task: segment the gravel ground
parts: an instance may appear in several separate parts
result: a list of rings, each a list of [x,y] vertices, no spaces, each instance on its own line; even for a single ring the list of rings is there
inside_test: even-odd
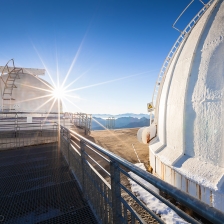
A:
[[[147,165],[148,165],[149,157],[149,150],[148,145],[145,145],[138,142],[137,137],[137,132],[139,128],[134,128],[132,129],[117,129],[113,130],[95,131],[91,131],[91,133],[89,137],[88,138],[93,141],[97,144],[114,153],[118,155],[132,163],[137,163],[139,162],[137,157],[132,146],[133,143],[136,150],[140,161]]]

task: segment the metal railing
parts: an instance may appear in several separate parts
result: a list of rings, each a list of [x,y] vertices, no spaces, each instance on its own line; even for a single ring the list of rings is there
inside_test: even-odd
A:
[[[37,113],[23,112],[0,112],[0,150],[11,148],[17,148],[31,145],[48,143],[53,142],[58,142],[58,135],[57,131],[59,118],[63,123],[64,115],[59,113],[41,113],[35,112]]]
[[[131,191],[127,184],[125,184],[125,180],[130,179],[135,182],[148,192],[153,195],[169,207],[185,220],[191,223],[199,223],[199,222],[184,212],[160,195],[156,193],[129,173],[130,171],[156,187],[161,191],[164,192],[183,205],[191,209],[201,216],[214,223],[223,223],[224,218],[224,214],[195,198],[154,176],[122,158],[108,151],[76,133],[61,126],[60,133],[60,148],[76,178],[78,180],[84,196],[97,216],[100,223],[147,223],[148,220],[152,221],[152,218],[156,220],[160,223],[166,223],[152,211],[141,201]],[[141,216],[142,213],[151,215],[146,218]],[[132,202],[130,207],[130,199]]]
[[[154,176],[122,158],[110,152],[85,138],[73,131],[61,126],[54,122],[41,123],[32,123],[18,122],[18,124],[12,124],[12,123],[1,125],[0,142],[0,150],[2,150],[52,142],[58,142],[59,148],[63,154],[68,164],[71,171],[79,184],[85,198],[94,212],[97,218],[99,223],[146,223],[156,220],[160,223],[165,223],[162,219],[145,205],[131,190],[128,179],[132,180],[144,189],[169,207],[185,220],[191,223],[198,223],[198,221],[188,215],[166,199],[139,180],[139,177],[151,184],[163,192],[169,195],[179,203],[191,209],[195,212],[213,223],[223,223],[224,218],[224,214],[216,209],[212,208],[208,205],[180,190]],[[136,175],[131,175],[130,171]]]
[[[195,17],[191,20],[183,31],[181,31],[178,29],[174,27],[176,29],[181,32],[180,36],[178,38],[171,49],[166,58],[159,73],[154,89],[153,94],[152,101],[154,109],[156,107],[157,99],[161,82],[168,69],[170,64],[171,64],[173,57],[174,59],[175,54],[179,48],[182,42],[187,38],[193,27],[194,27],[201,17],[205,12],[211,5],[214,1],[215,0],[211,0],[206,4],[204,4],[203,8],[197,13]],[[176,22],[175,20],[175,22],[174,25]]]
[[[0,130],[6,124],[11,124],[11,126],[15,126],[21,123],[30,123],[38,125],[44,124],[59,123],[60,121],[60,124],[68,128],[72,127],[74,124],[73,122],[72,124],[70,117],[67,116],[68,113],[62,113],[52,112],[48,113],[40,112],[0,112]],[[72,117],[72,112],[71,115]]]
[[[92,115],[91,114],[81,113],[67,113],[67,116],[70,117],[71,121],[71,123],[72,123],[77,127],[85,130],[85,135],[90,134],[91,130]]]
[[[40,122],[34,123],[30,123],[18,122],[20,123],[8,124],[1,124],[0,133],[0,150],[2,150],[16,148],[33,145],[49,143],[56,142],[58,141],[58,136],[57,129],[58,125],[55,123],[38,123]]]

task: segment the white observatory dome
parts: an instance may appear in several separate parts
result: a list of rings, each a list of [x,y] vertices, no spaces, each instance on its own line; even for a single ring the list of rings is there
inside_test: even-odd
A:
[[[162,179],[210,205],[224,212],[224,0],[209,1],[208,8],[195,25],[186,35],[171,60],[161,80],[156,103],[154,124],[157,125],[157,136],[150,143],[150,163],[153,169],[154,173]]]
[[[58,108],[58,101],[53,96],[53,87],[47,82],[39,77],[39,75],[44,75],[45,71],[44,69],[40,69],[22,68],[14,67],[14,61],[10,60],[5,67],[0,66],[0,71],[2,74],[0,77],[0,112],[30,112],[34,113],[36,112],[41,113],[58,112],[62,112],[62,103],[60,99],[60,108]],[[13,62],[13,67],[9,67],[8,64]]]

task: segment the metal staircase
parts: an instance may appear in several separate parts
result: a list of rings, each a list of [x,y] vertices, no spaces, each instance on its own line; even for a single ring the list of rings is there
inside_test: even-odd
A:
[[[11,100],[15,100],[16,99],[12,98],[13,90],[15,88],[17,88],[15,84],[15,80],[18,79],[20,79],[19,74],[23,73],[23,69],[21,68],[16,68],[14,64],[14,60],[12,59],[10,60],[9,60],[5,66],[2,71],[2,80],[4,84],[4,87],[2,95],[3,103],[3,110],[5,110],[9,111],[13,110],[11,107]],[[12,66],[8,66],[11,62]],[[3,77],[7,77],[6,78],[4,81]],[[9,101],[10,101],[9,103],[5,103]]]

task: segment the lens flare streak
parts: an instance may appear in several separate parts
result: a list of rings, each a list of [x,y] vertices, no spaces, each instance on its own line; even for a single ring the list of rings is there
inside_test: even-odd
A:
[[[66,108],[66,106],[65,101],[66,101],[71,105],[72,105],[80,111],[84,113],[85,113],[81,108],[69,99],[70,98],[78,100],[85,100],[73,94],[71,96],[69,93],[78,91],[79,90],[86,89],[119,81],[130,78],[135,77],[155,71],[156,70],[154,70],[143,72],[136,74],[122,77],[106,81],[88,85],[71,89],[68,89],[83,76],[88,72],[91,70],[89,69],[76,78],[71,82],[67,85],[65,85],[68,80],[68,78],[70,75],[72,70],[76,63],[81,52],[82,47],[84,42],[85,36],[84,37],[81,42],[69,68],[67,73],[64,78],[62,82],[61,83],[59,79],[59,75],[58,54],[56,49],[56,81],[53,79],[48,69],[39,53],[33,43],[33,47],[37,54],[40,60],[47,72],[53,85],[53,87],[48,84],[43,80],[38,77],[37,78],[48,88],[41,88],[33,86],[25,85],[24,83],[24,86],[28,86],[28,87],[42,91],[48,92],[49,94],[42,96],[34,98],[29,99],[29,100],[38,99],[46,97],[50,97],[50,99],[49,99],[33,111],[36,111],[45,105],[52,100],[54,100],[53,101],[48,111],[48,115],[49,114],[52,108],[56,101],[57,101],[57,107],[59,123],[60,125],[60,115],[62,103],[64,108]],[[92,118],[93,120],[106,130],[112,134],[110,135],[114,135],[113,132],[112,132],[99,122],[96,119]],[[119,141],[123,141],[122,140],[118,138]]]

